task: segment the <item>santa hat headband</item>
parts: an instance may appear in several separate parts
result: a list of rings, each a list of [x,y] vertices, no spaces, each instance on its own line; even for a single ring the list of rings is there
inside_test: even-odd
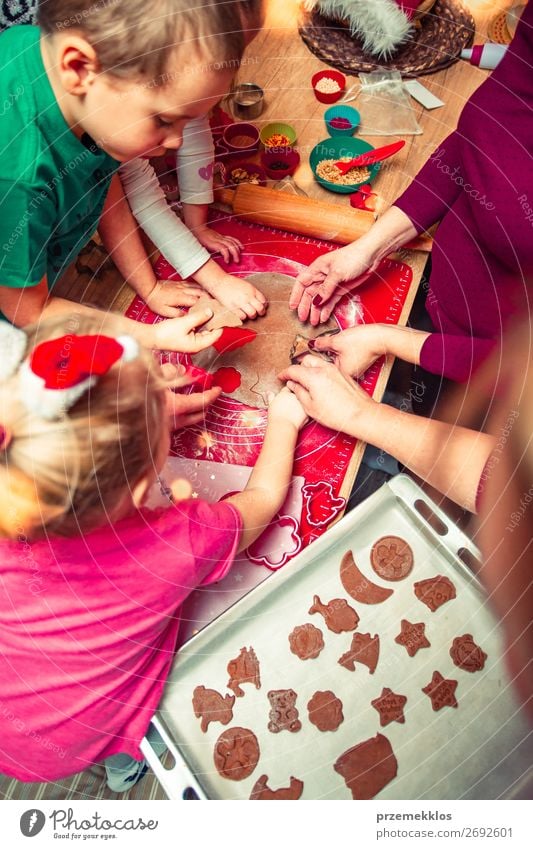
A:
[[[139,344],[130,336],[110,337],[102,335],[79,335],[71,334],[38,344],[28,358],[22,362],[27,346],[27,338],[24,332],[0,321],[0,381],[7,379],[18,370],[20,379],[20,398],[29,411],[47,420],[59,419],[90,388],[119,361],[130,362],[139,355]]]

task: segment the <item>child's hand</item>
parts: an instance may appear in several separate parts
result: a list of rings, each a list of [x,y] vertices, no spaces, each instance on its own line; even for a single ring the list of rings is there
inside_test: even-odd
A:
[[[174,318],[182,316],[179,307],[189,307],[194,305],[203,292],[202,288],[197,283],[186,281],[158,281],[150,294],[146,299],[147,306],[155,313],[168,318]]]
[[[184,395],[173,392],[170,388],[182,388],[190,384],[192,380],[186,376],[186,368],[182,365],[174,365],[170,363],[162,364],[162,374],[169,382],[169,390],[167,394],[167,409],[170,429],[173,430],[200,423],[204,421],[207,407],[215,401],[221,393],[222,389],[218,386],[203,392],[196,392],[189,395]]]
[[[263,315],[267,309],[268,303],[266,298],[261,291],[248,281],[225,273],[223,278],[209,286],[209,293],[227,308],[243,320],[255,318],[259,315]]]
[[[214,344],[222,336],[223,329],[208,331],[194,331],[211,318],[213,314],[211,309],[207,308],[201,311],[190,313],[180,318],[168,319],[154,325],[153,347],[162,350],[196,353]]]
[[[239,240],[233,237],[223,235],[204,225],[205,226],[195,227],[193,231],[195,236],[202,245],[208,250],[213,253],[219,253],[228,265],[232,260],[237,264],[240,260],[240,256],[243,246]]]
[[[298,431],[304,426],[308,418],[301,403],[296,397],[287,387],[283,387],[278,394],[274,396],[270,403],[268,411],[268,421],[270,425],[278,419],[282,419],[293,424]]]

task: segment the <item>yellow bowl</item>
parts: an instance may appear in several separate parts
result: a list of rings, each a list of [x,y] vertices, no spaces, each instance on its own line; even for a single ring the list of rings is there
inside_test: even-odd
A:
[[[273,122],[264,126],[260,132],[260,139],[266,150],[287,147],[291,147],[295,144],[297,136],[294,128],[290,124]],[[278,136],[286,137],[287,141],[274,138]]]

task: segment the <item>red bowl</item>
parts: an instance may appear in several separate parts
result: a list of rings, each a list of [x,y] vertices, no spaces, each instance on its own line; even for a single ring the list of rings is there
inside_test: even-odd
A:
[[[261,156],[261,162],[265,170],[268,177],[273,180],[280,180],[287,176],[293,175],[300,162],[300,156],[298,152],[291,148],[281,148],[264,152]]]
[[[252,183],[265,187],[266,183],[267,174],[265,169],[261,165],[250,162],[235,161],[230,163],[225,163],[226,173],[226,185],[234,187],[242,183]],[[244,172],[247,176],[241,175],[237,176],[233,176],[235,171]],[[257,181],[250,179],[253,175],[257,175]]]
[[[346,77],[338,71],[334,70],[323,70],[314,74],[311,81],[315,96],[321,103],[335,103],[340,99],[345,90],[346,84]],[[335,81],[339,86],[339,90],[331,93],[324,93],[317,90],[316,86],[319,81],[326,78]]]
[[[239,155],[243,157],[252,155],[259,150],[259,131],[255,125],[245,122],[238,122],[229,125],[223,130],[222,140],[223,144],[227,147],[230,154],[235,155]]]

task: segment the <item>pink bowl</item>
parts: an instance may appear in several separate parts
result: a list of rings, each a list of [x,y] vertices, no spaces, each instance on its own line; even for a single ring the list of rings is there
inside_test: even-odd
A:
[[[273,180],[279,180],[294,173],[300,162],[300,156],[298,152],[291,148],[280,148],[274,151],[265,151],[261,156],[261,162],[265,169],[267,176]],[[274,165],[281,166],[276,168]]]
[[[324,70],[314,74],[311,81],[315,96],[321,103],[334,103],[338,101],[344,92],[346,85],[346,79],[343,74],[335,70]],[[319,81],[326,78],[337,82],[339,86],[339,91],[331,93],[324,93],[317,90],[316,86]]]
[[[244,157],[251,155],[258,151],[259,145],[259,131],[256,126],[250,123],[242,122],[236,122],[226,127],[223,132],[222,139],[223,144],[228,148],[229,153],[233,155],[238,154]]]

